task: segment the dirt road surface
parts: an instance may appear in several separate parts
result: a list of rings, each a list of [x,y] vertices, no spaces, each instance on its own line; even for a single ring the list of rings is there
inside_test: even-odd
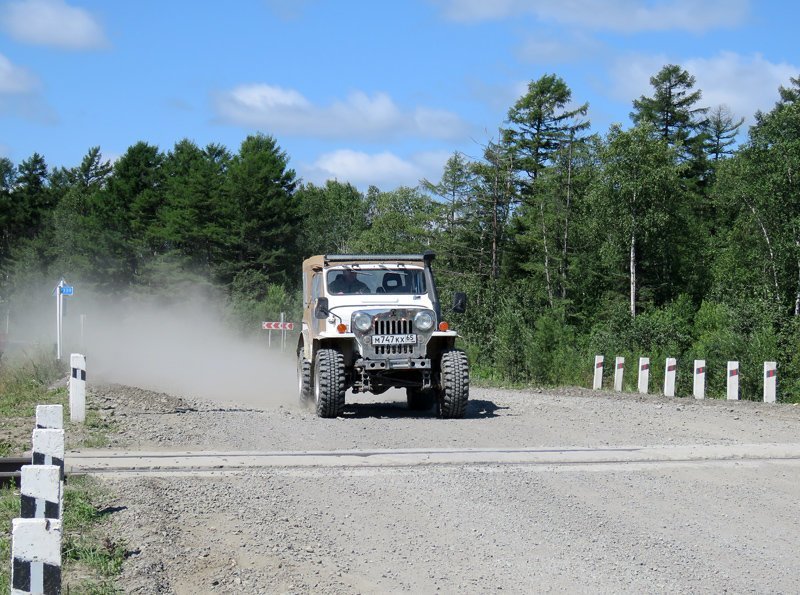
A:
[[[137,473],[108,471],[97,476],[114,496],[114,528],[132,552],[119,583],[130,593],[598,593],[797,592],[800,567],[796,549],[800,539],[800,407],[614,394],[584,390],[524,391],[473,388],[466,420],[436,420],[431,413],[408,412],[402,392],[355,400],[340,419],[323,420],[293,404],[292,395],[241,404],[232,397],[214,402],[177,397],[125,386],[93,386],[88,399],[118,427],[108,451],[147,451],[160,458],[140,466]],[[227,458],[185,463],[198,453],[228,453]],[[67,455],[67,465],[87,464],[89,452]]]

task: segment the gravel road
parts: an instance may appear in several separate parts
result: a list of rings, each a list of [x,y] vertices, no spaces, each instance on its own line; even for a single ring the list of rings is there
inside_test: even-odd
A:
[[[112,516],[117,531],[132,550],[119,583],[130,593],[399,593],[574,592],[596,593],[797,592],[800,564],[795,549],[800,540],[800,460],[767,460],[602,464],[476,464],[411,467],[287,467],[220,473],[101,477],[120,510]],[[401,392],[352,401],[340,419],[323,420],[293,404],[291,396],[270,399],[268,403],[189,399],[120,385],[92,386],[88,402],[117,425],[109,447],[142,450],[298,451],[302,450],[520,448],[562,449],[642,446],[796,444],[800,423],[800,407],[743,402],[700,401],[572,389],[527,391],[473,388],[466,420],[437,420],[429,413],[408,412]]]

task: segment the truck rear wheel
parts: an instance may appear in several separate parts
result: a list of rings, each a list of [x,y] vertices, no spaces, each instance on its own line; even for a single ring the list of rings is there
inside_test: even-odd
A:
[[[325,418],[332,418],[338,416],[344,408],[345,400],[345,379],[344,362],[342,354],[334,349],[321,349],[316,353],[313,380],[317,416]]]
[[[461,418],[465,417],[469,393],[469,369],[466,354],[460,350],[453,349],[442,353],[440,363],[439,410],[440,417],[445,419],[454,418]]]
[[[300,404],[303,405],[307,404],[310,400],[312,395],[311,376],[311,363],[305,358],[302,350],[298,352],[297,361],[297,369],[298,391]]]

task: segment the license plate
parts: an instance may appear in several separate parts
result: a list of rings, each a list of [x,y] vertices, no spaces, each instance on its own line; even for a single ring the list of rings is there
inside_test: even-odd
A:
[[[405,335],[377,335],[372,337],[372,345],[397,345],[416,344],[416,334],[407,334]]]

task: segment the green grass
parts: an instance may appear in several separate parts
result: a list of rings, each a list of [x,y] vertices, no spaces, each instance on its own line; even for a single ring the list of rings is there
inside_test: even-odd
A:
[[[11,530],[11,520],[19,515],[20,507],[20,502],[19,491],[13,487],[4,487],[0,489],[0,523],[3,529],[0,533],[0,593],[10,593],[10,588]]]

